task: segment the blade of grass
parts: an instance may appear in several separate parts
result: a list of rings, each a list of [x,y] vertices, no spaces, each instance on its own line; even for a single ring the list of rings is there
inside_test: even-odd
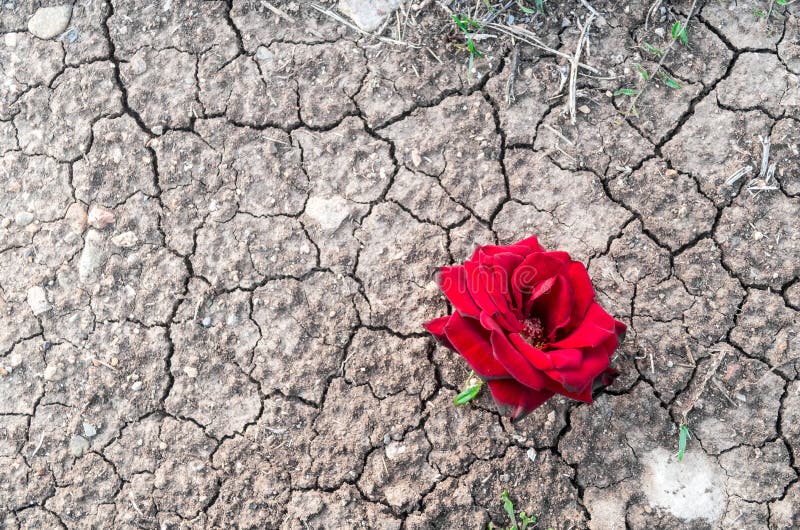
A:
[[[677,457],[679,462],[683,460],[687,444],[688,432],[688,428],[685,424],[681,424],[680,428],[679,441],[678,455]]]

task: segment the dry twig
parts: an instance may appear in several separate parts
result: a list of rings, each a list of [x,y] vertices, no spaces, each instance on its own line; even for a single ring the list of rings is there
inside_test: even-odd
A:
[[[593,12],[587,19],[581,30],[575,54],[571,61],[571,65],[569,85],[569,91],[568,108],[572,125],[576,125],[576,88],[578,69],[580,62],[580,57],[585,44],[588,38],[588,30],[595,17]]]

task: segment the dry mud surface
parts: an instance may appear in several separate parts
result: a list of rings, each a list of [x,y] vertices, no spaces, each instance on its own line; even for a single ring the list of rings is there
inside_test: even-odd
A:
[[[800,528],[800,88],[800,13],[797,2],[760,18],[770,2],[700,2],[690,25],[689,47],[676,46],[663,64],[681,90],[653,81],[637,103],[637,115],[623,116],[631,98],[612,92],[639,84],[636,64],[656,65],[643,43],[667,47],[673,15],[687,15],[690,2],[670,3],[645,25],[650,2],[591,2],[604,16],[592,25],[588,61],[601,75],[578,78],[577,124],[563,114],[567,60],[498,38],[478,42],[484,55],[471,75],[447,14],[432,1],[406,5],[383,31],[419,48],[376,41],[297,2],[275,2],[283,17],[259,1],[76,1],[71,9],[36,12],[60,2],[5,0],[0,3],[0,520],[2,528],[309,528],[453,529],[508,525],[499,496],[504,490],[545,529]],[[486,394],[466,408],[451,405],[467,374],[464,362],[425,336],[421,323],[448,310],[432,276],[437,266],[464,260],[477,244],[508,243],[531,234],[587,263],[601,303],[631,329],[614,362],[622,376],[589,406],[555,398],[516,426],[498,415]],[[549,46],[572,55],[588,11],[577,2],[552,7],[534,29]],[[774,180],[752,183],[762,164],[762,138],[770,138]],[[677,463],[678,424],[685,415],[692,434],[684,463]],[[731,183],[729,176],[748,165],[754,171]]]

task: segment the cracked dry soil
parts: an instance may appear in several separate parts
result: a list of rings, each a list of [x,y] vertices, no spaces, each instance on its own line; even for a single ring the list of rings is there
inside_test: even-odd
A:
[[[255,1],[74,1],[67,32],[44,40],[27,31],[36,9],[60,2],[7,0],[0,4],[0,524],[4,528],[481,528],[505,522],[499,494],[507,489],[518,508],[538,516],[540,529],[800,528],[800,87],[800,6],[793,4],[765,20],[752,14],[768,2],[700,2],[689,29],[690,48],[677,46],[663,64],[682,89],[652,83],[637,104],[638,115],[624,116],[629,100],[612,92],[637,83],[636,64],[655,66],[642,44],[666,45],[671,19],[644,24],[651,2],[591,2],[605,16],[591,29],[588,61],[604,75],[579,78],[578,125],[563,115],[565,60],[499,39],[479,43],[486,56],[468,76],[465,55],[453,46],[446,14],[433,2],[408,12],[404,40],[424,47],[393,46],[359,34],[298,2],[278,2],[291,22]],[[467,375],[466,364],[423,334],[421,323],[448,310],[432,276],[437,266],[464,260],[478,244],[511,242],[531,234],[587,263],[600,302],[631,329],[614,362],[622,375],[589,406],[555,398],[516,426],[498,415],[486,394],[466,408],[451,403]],[[535,30],[549,46],[571,55],[587,12],[577,2],[555,6]],[[731,183],[728,177],[743,166],[761,166],[762,137],[770,137],[776,189],[749,191],[752,174]],[[693,435],[683,464],[674,458],[683,414]],[[685,17],[691,4],[682,0],[665,6]]]

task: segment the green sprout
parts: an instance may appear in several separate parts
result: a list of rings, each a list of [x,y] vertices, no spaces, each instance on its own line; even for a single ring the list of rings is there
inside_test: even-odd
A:
[[[535,0],[535,4],[536,8],[532,9],[525,6],[522,0],[517,0],[517,4],[521,11],[527,14],[531,14],[542,13],[544,12],[544,0]]]
[[[637,63],[634,64],[639,74],[645,81],[649,81],[650,77],[649,73],[647,71],[641,64]]]
[[[663,71],[659,70],[658,75],[659,79],[668,87],[672,89],[678,90],[682,88],[682,85]]]
[[[767,15],[768,14],[763,11],[758,9],[752,9],[752,11],[751,11],[756,17],[761,18],[765,18]]]
[[[649,43],[645,42],[642,47],[646,51],[654,55],[661,56],[665,53],[664,50],[661,49],[654,46]]]
[[[620,88],[613,93],[614,96],[618,96],[622,95],[626,96],[633,97],[637,95],[637,91],[635,89],[627,88]]]
[[[476,377],[473,371],[467,379],[466,388],[459,394],[458,394],[454,400],[454,405],[459,406],[465,405],[474,399],[479,393],[484,383],[482,380],[474,378]]]
[[[506,490],[500,495],[503,502],[503,508],[511,522],[511,526],[504,530],[525,530],[530,526],[534,525],[537,521],[537,516],[528,516],[525,511],[521,511],[517,512]],[[504,529],[496,529],[493,523],[490,522],[486,530],[502,530]],[[518,525],[517,518],[519,518],[519,523]]]
[[[671,32],[673,40],[677,40],[685,46],[688,46],[688,37],[685,26],[684,26],[679,22],[675,22],[672,27]]]
[[[680,426],[679,436],[679,440],[678,453],[677,458],[680,463],[683,459],[685,454],[689,432],[686,424],[682,423]]]
[[[468,66],[468,74],[471,75],[476,57],[482,58],[485,55],[478,51],[472,38],[473,29],[477,29],[481,28],[481,24],[474,20],[466,16],[453,14],[451,16],[456,25],[464,34],[466,45],[470,55]]]

